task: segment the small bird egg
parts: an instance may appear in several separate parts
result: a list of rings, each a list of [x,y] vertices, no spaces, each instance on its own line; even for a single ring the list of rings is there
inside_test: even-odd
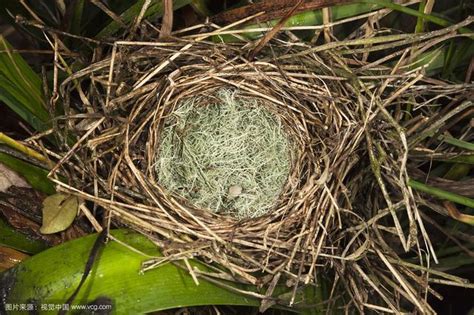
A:
[[[228,191],[229,197],[234,198],[239,196],[242,192],[242,187],[238,185],[233,185],[229,187]]]

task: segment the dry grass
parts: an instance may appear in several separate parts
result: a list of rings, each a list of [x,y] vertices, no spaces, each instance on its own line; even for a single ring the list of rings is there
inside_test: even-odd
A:
[[[155,267],[167,261],[193,257],[222,266],[212,275],[190,270],[194,276],[220,280],[225,279],[262,286],[266,293],[245,292],[263,299],[262,309],[274,303],[298,304],[297,291],[304,285],[317,283],[322,274],[331,279],[331,297],[342,293],[350,297],[346,307],[354,307],[362,313],[370,309],[385,312],[433,312],[426,299],[430,282],[448,281],[461,285],[461,280],[430,269],[426,259],[437,260],[418,208],[423,200],[408,187],[409,154],[417,150],[423,151],[423,143],[433,130],[423,117],[436,117],[440,99],[450,102],[437,117],[441,128],[444,122],[438,118],[459,113],[459,104],[469,107],[470,83],[460,86],[424,77],[424,66],[416,66],[415,62],[423,52],[441,42],[457,36],[456,30],[471,23],[470,19],[458,25],[425,34],[380,34],[317,45],[287,41],[284,37],[272,40],[252,62],[246,58],[254,43],[218,44],[206,39],[227,29],[213,29],[210,33],[176,39],[172,42],[138,41],[116,42],[110,55],[86,68],[73,74],[58,89],[66,108],[67,120],[57,121],[63,138],[64,151],[51,175],[61,189],[103,207],[107,212],[106,223],[125,224],[150,236],[163,250],[165,258],[150,259],[145,269]],[[294,144],[294,157],[289,178],[273,210],[257,218],[239,220],[224,214],[214,213],[192,206],[182,198],[168,193],[156,178],[155,163],[166,119],[178,110],[183,100],[211,95],[222,88],[237,90],[240,96],[260,100],[281,122]],[[285,283],[291,287],[291,294],[279,297],[273,295],[276,284]],[[418,264],[408,264],[399,257],[407,251],[418,257]],[[388,49],[392,54],[369,60],[367,54]],[[70,148],[66,139],[72,134],[78,137],[76,144]],[[59,173],[69,180],[65,183],[58,180]]]

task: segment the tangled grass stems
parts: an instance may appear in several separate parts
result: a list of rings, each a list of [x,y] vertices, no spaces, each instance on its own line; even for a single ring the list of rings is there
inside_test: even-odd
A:
[[[239,98],[236,91],[221,89],[213,99],[203,97],[187,99],[172,115],[173,123],[164,127],[156,164],[159,183],[172,192],[180,195],[199,208],[206,208],[216,212],[228,213],[239,219],[252,218],[263,215],[270,211],[288,178],[290,169],[290,143],[282,127],[281,121],[266,109],[259,105],[256,99]]]

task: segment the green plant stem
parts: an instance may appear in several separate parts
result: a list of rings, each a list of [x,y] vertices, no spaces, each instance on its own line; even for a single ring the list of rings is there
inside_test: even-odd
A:
[[[336,21],[366,13],[381,8],[378,5],[357,3],[352,4],[337,6],[331,8],[331,20]],[[323,23],[322,10],[316,10],[314,11],[309,11],[296,14],[289,18],[285,24],[285,27],[302,26],[311,26],[320,25]],[[280,20],[273,20],[265,23],[248,25],[243,28],[249,30],[264,27],[275,26]],[[238,38],[232,35],[219,35],[214,37],[214,40],[220,42],[232,42],[238,40]],[[253,32],[243,33],[239,35],[249,39],[255,39],[261,36],[263,32],[257,31]]]
[[[18,151],[23,153],[28,156],[33,158],[39,161],[47,163],[48,161],[44,156],[37,152],[33,150],[13,139],[4,134],[4,133],[0,132],[0,143],[3,143],[12,148]]]
[[[380,0],[359,0],[360,3],[374,4],[394,10],[417,17],[441,26],[446,27],[453,24],[449,21],[437,16],[425,14],[416,10],[394,3],[390,1]],[[472,33],[472,30],[464,27],[459,29],[460,34],[467,34]]]
[[[451,201],[474,209],[474,199],[466,197],[453,193],[434,187],[427,185],[415,180],[410,179],[408,183],[409,186],[416,190],[424,192],[433,196],[441,199]]]
[[[465,149],[469,150],[474,151],[474,144],[469,142],[457,139],[456,138],[444,135],[439,137],[439,140],[441,140],[452,145]]]
[[[420,17],[417,18],[417,23],[415,29],[415,33],[419,33],[423,32],[424,28],[424,19]],[[424,9],[426,4],[426,0],[422,0],[419,4],[419,9],[417,10],[421,13],[424,13]]]

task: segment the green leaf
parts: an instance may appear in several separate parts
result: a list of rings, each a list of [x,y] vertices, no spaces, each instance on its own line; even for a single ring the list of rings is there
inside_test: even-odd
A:
[[[474,209],[474,199],[463,196],[434,187],[425,184],[412,179],[409,179],[408,183],[410,187],[414,188],[416,190],[424,192],[433,196],[441,199],[451,201]]]
[[[441,17],[436,16],[432,14],[425,14],[416,10],[391,2],[393,1],[379,0],[358,0],[358,2],[370,4],[374,4],[407,14],[417,17],[441,26],[443,27],[447,27],[453,24],[449,21]],[[464,34],[469,34],[473,32],[468,28],[464,27],[459,29],[459,33]]]
[[[156,246],[143,235],[123,230],[110,231],[114,237],[124,242],[148,256],[140,254],[114,241],[107,243],[97,258],[89,276],[75,298],[74,303],[86,304],[100,297],[112,300],[114,314],[139,314],[180,307],[203,305],[235,305],[258,306],[260,301],[224,289],[203,279],[199,279],[199,285],[195,284],[188,272],[170,263],[166,263],[159,267],[145,272],[140,272],[142,263],[152,256],[157,257],[161,256]],[[47,250],[27,260],[0,276],[0,292],[9,292],[4,298],[5,303],[23,303],[34,300],[40,305],[46,303],[65,303],[80,282],[91,249],[98,235],[90,235]],[[192,266],[201,270],[207,270],[205,266],[192,262]],[[9,286],[9,291],[2,291],[2,284]]]
[[[139,0],[124,12],[120,16],[122,20],[125,24],[130,25],[140,13],[143,6],[146,0]],[[144,18],[149,18],[153,19],[162,16],[164,11],[163,4],[163,0],[152,0],[150,5],[144,15]],[[112,35],[120,30],[121,26],[116,22],[112,21],[95,36],[98,38],[104,38]],[[191,3],[191,0],[173,0],[173,9],[176,10],[182,7]]]
[[[35,189],[47,194],[51,194],[55,193],[55,189],[53,184],[47,177],[48,171],[44,169],[23,161],[5,153],[0,152],[0,161],[8,167],[20,175]]]
[[[336,21],[366,13],[381,8],[378,5],[372,4],[354,3],[356,4],[350,4],[331,7],[331,20]],[[296,14],[289,18],[285,24],[285,27],[302,26],[322,25],[323,23],[322,10],[316,10],[312,11],[308,11]],[[246,26],[242,29],[247,29],[249,30],[261,27],[275,26],[280,20],[273,20],[262,24],[254,24]],[[219,42],[232,42],[238,40],[238,38],[232,35],[220,35],[213,37],[213,40]],[[255,39],[261,37],[263,32],[250,32],[241,34],[239,35],[249,39]]]
[[[457,139],[453,137],[447,135],[443,135],[439,137],[439,140],[441,140],[452,145],[462,148],[467,150],[474,151],[474,143],[469,142],[462,140]]]
[[[84,11],[85,1],[86,0],[78,0],[74,3],[72,16],[71,18],[70,29],[71,33],[76,34],[80,34],[81,32],[82,20]]]
[[[424,22],[423,18],[419,17],[417,19],[417,23],[415,29],[415,33],[420,33],[424,31]],[[424,13],[424,11],[426,4],[426,0],[423,0],[419,3],[418,10],[420,13]]]
[[[196,13],[203,17],[207,17],[212,15],[211,10],[210,12],[209,6],[211,3],[211,1],[209,0],[191,0],[191,5]]]
[[[447,52],[444,56],[443,72],[442,74],[444,78],[453,79],[452,74],[456,68],[462,68],[464,73],[462,74],[463,76],[460,80],[464,80],[465,71],[468,71],[470,61],[474,53],[474,42],[472,39],[462,40],[454,40],[454,39],[450,41],[450,44],[446,50]]]
[[[0,245],[9,247],[29,254],[35,254],[40,252],[48,248],[47,244],[38,240],[32,239],[21,233],[10,226],[7,223],[0,219]]]
[[[0,35],[0,100],[2,101],[34,128],[39,131],[44,131],[47,127],[50,117],[49,113],[46,109],[45,100],[43,96],[41,79],[39,77],[19,54],[13,53],[11,47],[4,38]]]
[[[43,221],[41,229],[40,227],[40,232],[44,234],[53,234],[67,229],[73,222],[78,212],[79,201],[77,197],[60,193],[46,197],[43,203],[43,208],[42,212],[43,216]]]

